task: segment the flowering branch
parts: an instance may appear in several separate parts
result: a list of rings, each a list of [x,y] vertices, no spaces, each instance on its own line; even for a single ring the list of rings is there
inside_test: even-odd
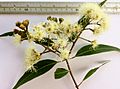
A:
[[[96,70],[100,68],[103,64],[100,66],[89,71],[84,78],[80,84],[77,84],[77,80],[76,82],[75,77],[73,74],[71,67],[69,63],[69,60],[77,57],[92,55],[99,53],[113,51],[119,51],[120,53],[120,49],[116,47],[110,46],[111,45],[98,44],[96,40],[89,40],[83,37],[81,37],[82,32],[86,30],[88,30],[92,31],[93,35],[97,35],[101,33],[107,29],[108,25],[108,20],[106,14],[101,10],[101,6],[107,1],[105,0],[103,2],[99,4],[91,3],[86,3],[81,6],[80,12],[82,16],[82,18],[76,23],[71,24],[69,21],[66,21],[62,18],[58,18],[49,16],[47,19],[47,22],[42,22],[39,24],[34,26],[33,29],[29,29],[28,27],[29,23],[29,20],[25,20],[21,22],[17,22],[16,25],[18,28],[19,29],[14,29],[14,31],[5,33],[0,35],[0,37],[11,36],[15,37],[14,38],[14,40],[17,44],[21,44],[24,40],[28,40],[30,47],[27,49],[26,54],[25,61],[27,70],[17,83],[13,88],[14,89],[16,89],[23,84],[39,76],[40,76],[48,71],[55,65],[58,63],[64,62],[65,60],[67,67],[67,69],[63,68],[57,68],[55,72],[54,73],[55,79],[58,79],[63,77],[68,73],[69,73],[71,77],[76,89],[79,89],[79,87],[83,82],[85,80],[91,76],[92,74],[96,72]],[[89,45],[86,45],[80,48],[74,56],[70,58],[72,51],[77,43],[77,41],[80,39],[84,40],[90,43]],[[44,54],[51,52],[57,55],[60,59],[60,61],[58,61],[50,59],[44,59],[44,61],[42,57],[40,57]],[[41,52],[38,52],[38,51],[33,43],[37,44],[43,47],[45,49]]]

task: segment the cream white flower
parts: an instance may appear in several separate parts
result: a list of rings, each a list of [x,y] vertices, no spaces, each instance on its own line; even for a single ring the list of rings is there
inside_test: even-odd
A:
[[[34,46],[30,46],[26,51],[26,54],[25,61],[27,69],[33,69],[34,71],[34,69],[33,65],[39,61],[41,57],[40,53],[36,51],[35,47]]]
[[[38,25],[33,26],[33,30],[35,31],[38,31],[42,29],[43,28],[42,24],[38,24]]]
[[[47,28],[46,26],[46,31],[49,33],[51,33],[55,31],[55,30],[59,28],[59,27],[58,23],[57,23],[53,21],[49,21]]]
[[[46,28],[47,33],[51,33],[54,32],[55,29],[52,25],[50,28],[50,26]]]
[[[60,57],[63,59],[68,59],[69,57],[69,50],[65,49],[60,49]]]
[[[65,20],[64,23],[63,21],[61,25],[60,23],[60,27],[63,32],[65,32],[69,33],[70,31],[69,32],[66,30],[70,29],[70,23],[71,25],[70,20]]]
[[[59,48],[59,44],[55,43],[53,43],[52,46],[53,49],[55,50]]]
[[[109,25],[109,20],[108,16],[104,14],[104,15],[100,21],[99,22],[99,23],[102,29],[103,28],[104,30],[108,29]]]
[[[92,40],[94,41],[91,41],[92,47],[93,48],[97,47],[98,45],[96,40]]]
[[[81,11],[80,9],[81,14],[85,15],[87,19],[88,16],[91,20],[91,22],[97,21],[95,22],[97,22],[96,25],[99,25],[97,27],[93,28],[93,34],[97,35],[105,31],[108,27],[109,21],[108,22],[108,17],[104,12],[100,6],[96,3],[85,3],[87,4],[83,4],[81,7]]]
[[[77,32],[77,33],[81,31],[82,29],[82,25],[74,24],[73,25],[72,32]]]
[[[67,44],[67,40],[65,39],[58,38],[57,40],[57,44],[61,45],[59,46],[61,47],[65,47]]]
[[[30,33],[31,39],[35,40],[39,40],[39,41],[43,39],[45,37],[46,37],[45,31],[41,30],[36,30]]]
[[[29,30],[29,39],[30,43],[32,41],[38,40],[39,41],[43,39],[45,36],[46,38],[46,33],[43,28],[42,23],[34,26],[33,25],[33,30]]]
[[[97,3],[86,3],[82,5],[80,9],[80,13],[84,15],[86,15],[90,18],[94,20],[100,19],[102,17],[103,13],[102,9],[100,7]]]
[[[18,45],[21,43],[21,36],[17,34],[14,34],[14,42],[17,46]]]
[[[71,22],[68,18],[62,22],[62,25],[66,26],[64,27],[70,26],[68,25],[72,23]]]
[[[93,34],[98,35],[107,30],[109,26],[109,21],[107,16],[105,16],[98,22],[99,26],[96,27],[96,25],[93,30]]]
[[[96,35],[98,35],[102,33],[103,31],[104,30],[100,27],[95,27],[93,30],[93,34]]]

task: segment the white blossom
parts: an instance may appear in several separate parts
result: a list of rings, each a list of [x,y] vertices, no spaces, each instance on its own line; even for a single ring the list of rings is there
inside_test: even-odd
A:
[[[33,65],[39,61],[41,57],[40,53],[36,51],[35,47],[34,46],[30,46],[26,51],[26,54],[25,61],[27,69],[34,69],[33,66]]]
[[[65,49],[60,49],[60,57],[63,59],[68,59],[69,57],[69,50]]]
[[[101,18],[102,17],[104,13],[100,7],[97,3],[86,3],[82,5],[80,9],[80,13],[87,16],[92,19],[95,20],[97,20]]]
[[[98,45],[96,40],[92,40],[94,41],[91,41],[92,47],[93,48],[97,47]]]
[[[17,34],[14,34],[14,42],[17,46],[18,45],[21,43],[21,36]]]

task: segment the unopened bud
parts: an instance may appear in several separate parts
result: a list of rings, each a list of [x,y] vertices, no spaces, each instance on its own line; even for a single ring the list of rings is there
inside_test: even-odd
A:
[[[20,27],[21,22],[16,22],[16,26],[19,27]]]
[[[59,22],[61,23],[65,20],[63,18],[59,18]]]
[[[53,18],[53,21],[57,22],[58,21],[57,18]]]
[[[29,20],[25,20],[21,23],[26,27],[29,25]]]
[[[22,28],[20,29],[25,30],[26,27],[22,24],[20,24],[19,28]]]
[[[47,20],[51,20],[51,16],[49,16],[48,15]]]
[[[16,35],[19,31],[20,30],[14,29],[14,32]]]

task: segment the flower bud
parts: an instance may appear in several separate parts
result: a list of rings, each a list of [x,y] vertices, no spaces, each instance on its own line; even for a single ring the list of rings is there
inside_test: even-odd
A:
[[[18,29],[14,29],[14,33],[16,34],[20,32],[19,31]]]
[[[59,22],[61,23],[65,20],[63,18],[59,18]]]
[[[53,18],[53,21],[56,22],[58,21],[57,18]]]
[[[19,28],[22,28],[20,29],[25,30],[26,27],[22,24],[20,24]]]
[[[48,15],[47,20],[51,20],[51,16],[49,16]]]
[[[16,26],[19,27],[20,27],[21,22],[16,22]]]
[[[26,27],[29,25],[29,20],[25,20],[21,23]]]

